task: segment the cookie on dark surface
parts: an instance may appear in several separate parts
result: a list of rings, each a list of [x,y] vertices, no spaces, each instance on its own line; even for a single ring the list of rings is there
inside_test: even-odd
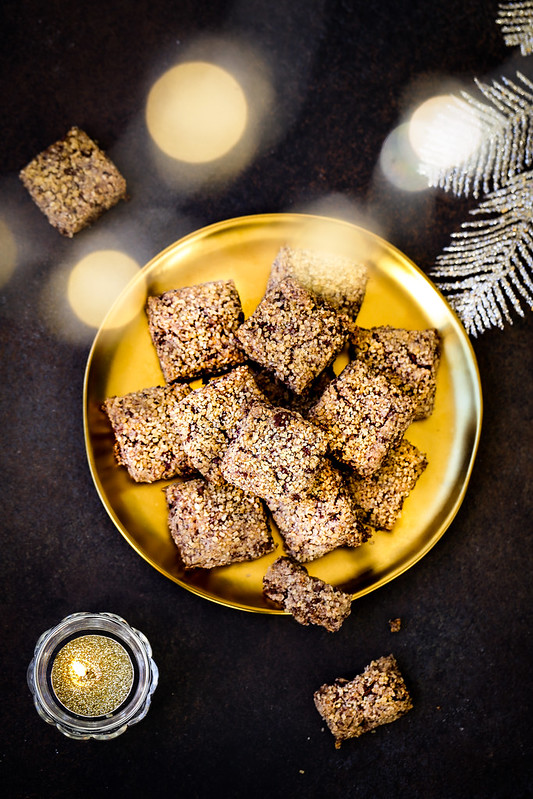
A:
[[[350,681],[341,678],[330,684],[323,685],[314,695],[315,706],[334,736],[336,748],[340,748],[343,741],[360,736],[366,732],[397,720],[412,708],[412,701],[393,654],[371,662],[362,673]]]
[[[130,476],[134,481],[150,483],[157,480],[189,475],[194,472],[194,468],[184,450],[171,418],[171,412],[190,391],[189,385],[176,383],[170,386],[160,386],[148,388],[122,396],[115,396],[106,399],[101,407],[112,425],[115,438],[114,454],[119,465],[126,467]]]
[[[159,295],[148,297],[146,307],[150,334],[158,356],[164,378],[168,382],[179,379],[186,380],[202,376],[220,374],[245,361],[245,356],[235,340],[235,332],[244,318],[239,295],[233,280],[220,280],[167,291]]]
[[[336,311],[290,276],[276,284],[263,298],[252,315],[239,328],[236,335],[242,347],[250,359],[266,368],[294,392],[301,393],[326,367],[330,366],[346,342],[347,334]]]
[[[195,479],[172,484],[165,489],[169,528],[185,568],[203,568],[207,569],[239,562],[254,560],[272,551],[275,546],[268,523],[266,511],[261,500],[247,496],[239,489],[228,484],[214,485],[202,479]]]
[[[63,139],[56,142],[35,157],[20,173],[20,179],[37,206],[46,216],[49,222],[63,235],[71,237],[95,221],[106,211],[126,197],[126,181],[112,162],[90,137],[77,127],[72,127]]]
[[[305,626],[312,624],[322,626],[329,632],[337,632],[351,612],[352,596],[316,577],[310,576],[305,567],[286,557],[280,557],[270,565],[263,579],[263,592],[268,599],[293,616],[296,621]]]

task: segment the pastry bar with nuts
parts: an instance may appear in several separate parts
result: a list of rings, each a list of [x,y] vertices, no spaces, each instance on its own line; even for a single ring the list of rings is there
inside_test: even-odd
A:
[[[318,427],[305,420],[299,413],[282,408],[267,406],[262,403],[255,403],[251,408],[242,422],[238,433],[227,448],[220,463],[220,469],[225,481],[237,486],[247,493],[269,501],[302,493],[310,486],[323,463],[328,441],[326,433]]]
[[[150,335],[156,350],[164,377],[167,382],[192,379],[201,376],[218,374],[244,362],[245,358],[235,339],[235,332],[244,318],[240,298],[233,280],[220,280],[167,291],[159,295],[148,297],[146,306]]]
[[[89,225],[110,208],[126,197],[126,182],[114,164],[84,131],[73,126],[62,139],[57,141],[33,158],[20,173],[20,179],[39,209],[44,213],[51,225],[63,235],[70,237]]]
[[[311,487],[304,493],[295,497],[285,497],[267,503],[290,556],[298,562],[312,561],[341,546],[357,547],[368,539],[367,527],[361,523],[361,513],[347,487],[344,476],[333,466],[329,460],[325,459],[324,464],[318,473]]]
[[[413,419],[414,400],[393,384],[383,375],[372,370],[362,361],[353,360],[349,362],[337,378],[331,382],[308,414],[308,418],[328,431],[330,450],[334,457],[354,468],[360,476],[368,476],[374,473],[380,466],[390,448],[400,440]]]
[[[355,358],[362,360],[375,370],[380,372],[414,398],[416,402],[414,420],[425,419],[433,412],[436,389],[436,378],[440,357],[440,338],[437,329],[410,330],[385,326],[368,329],[356,327],[353,332],[351,344]]]
[[[256,384],[252,373],[247,365],[241,365],[220,377],[214,378],[205,385],[190,392],[173,410],[172,415],[176,431],[181,440],[183,448],[198,471],[208,480],[220,484],[225,481],[220,471],[220,460],[227,447],[237,432],[238,426],[254,402],[266,401]]]
[[[275,546],[267,519],[266,509],[260,499],[247,496],[239,489],[228,484],[214,485],[202,479],[195,479],[172,484],[165,489],[168,512],[168,524],[174,542],[178,549],[185,568],[211,568],[259,558],[273,550]]]
[[[181,441],[176,432],[171,417],[172,410],[190,391],[189,385],[176,383],[168,386],[158,386],[144,389],[121,396],[108,397],[102,404],[102,409],[110,421],[115,437],[114,453],[118,463],[126,468],[133,481],[148,483],[158,480],[193,474],[194,468],[182,447]]]
[[[378,470],[369,477],[361,478],[356,475],[349,475],[347,479],[353,499],[364,512],[366,522],[373,527],[386,530],[391,530],[401,514],[404,502],[415,486],[420,476],[427,466],[427,457],[411,443],[404,438],[397,447],[390,450]]]
[[[270,565],[263,579],[263,590],[265,597],[293,616],[296,621],[305,626],[312,624],[324,627],[329,632],[337,632],[351,612],[352,595],[344,592],[316,577],[310,576],[306,568],[287,557],[282,556]]]
[[[293,277],[306,288],[324,299],[335,308],[348,328],[353,328],[364,298],[369,275],[367,267],[354,261],[350,258],[330,253],[284,246],[279,251],[272,265],[267,286],[268,293],[278,282],[288,276]]]
[[[296,393],[300,393],[327,367],[332,363],[345,344],[347,335],[335,310],[291,277],[287,277],[275,285],[262,299],[254,312],[239,328],[236,334],[241,345],[249,358],[272,372],[283,383]]]
[[[297,394],[290,389],[280,381],[269,371],[250,362],[250,366],[256,383],[270,404],[284,407],[290,410],[295,410],[305,417],[308,411],[316,402],[327,386],[335,376],[333,366],[329,366],[318,375],[301,393]]]
[[[334,736],[336,748],[340,748],[343,741],[360,736],[364,733],[377,727],[397,720],[412,708],[412,701],[393,654],[371,662],[362,673],[350,681],[340,678],[332,684],[326,684],[314,693],[315,706]]]

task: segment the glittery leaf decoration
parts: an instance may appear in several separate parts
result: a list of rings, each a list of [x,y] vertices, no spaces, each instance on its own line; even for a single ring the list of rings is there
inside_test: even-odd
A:
[[[521,54],[525,56],[529,55],[533,53],[533,2],[526,0],[523,2],[512,2],[499,5],[499,13],[496,22],[501,25],[504,36],[504,41],[507,46],[520,46]]]
[[[452,234],[452,242],[437,259],[431,275],[440,279],[436,281],[448,298],[470,334],[474,336],[492,327],[504,328],[504,321],[512,323],[512,311],[524,317],[524,304],[533,305],[533,172],[527,172],[511,179],[506,186],[492,193],[470,213],[483,218],[463,223],[461,231]]]
[[[491,86],[476,80],[476,85],[491,104],[483,103],[466,92],[461,92],[461,97],[453,98],[454,107],[464,113],[465,125],[470,121],[480,132],[480,143],[462,163],[448,168],[439,168],[428,162],[420,163],[419,171],[427,177],[429,186],[438,187],[460,196],[472,195],[477,198],[481,192],[486,193],[504,186],[508,180],[533,164],[533,83],[518,71],[515,82],[503,76],[500,82],[494,80]]]

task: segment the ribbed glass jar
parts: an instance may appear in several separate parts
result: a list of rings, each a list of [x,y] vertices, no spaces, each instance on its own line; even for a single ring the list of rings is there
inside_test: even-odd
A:
[[[33,657],[27,671],[27,680],[38,713],[48,723],[54,725],[65,735],[71,738],[82,740],[92,739],[107,740],[122,734],[127,728],[143,719],[148,711],[153,693],[158,683],[158,669],[152,658],[152,650],[148,640],[141,632],[131,627],[123,618],[111,613],[80,612],[68,616],[41,635],[37,642]],[[113,710],[102,715],[81,715],[68,709],[58,698],[52,682],[52,670],[57,656],[66,645],[86,636],[98,636],[118,642],[130,658],[133,671],[130,688],[124,701]]]

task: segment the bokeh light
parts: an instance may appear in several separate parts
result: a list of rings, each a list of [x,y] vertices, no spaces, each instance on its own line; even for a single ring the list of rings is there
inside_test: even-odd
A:
[[[421,162],[433,168],[448,168],[463,163],[478,147],[481,135],[481,126],[480,121],[474,109],[452,95],[447,94],[432,97],[424,102],[413,112],[409,124],[409,140],[414,152]]]
[[[149,132],[157,145],[166,155],[187,163],[198,164],[213,161],[225,155],[239,142],[246,128],[248,117],[248,109],[246,97],[238,81],[226,70],[214,64],[203,61],[194,61],[176,65],[161,76],[153,86],[149,94],[146,107],[146,120]]]
[[[6,222],[0,219],[0,288],[8,282],[14,271],[17,260],[17,248],[14,236]]]
[[[391,184],[400,189],[409,192],[417,192],[427,188],[427,179],[419,171],[419,160],[411,145],[409,137],[409,124],[404,123],[393,130],[386,139],[382,147],[379,160],[379,165],[382,172]]]
[[[135,260],[123,252],[115,250],[99,250],[90,253],[81,258],[71,271],[68,279],[67,292],[68,300],[72,309],[78,318],[87,325],[94,328],[98,328],[115,300],[130,281],[139,271],[139,266]]]

